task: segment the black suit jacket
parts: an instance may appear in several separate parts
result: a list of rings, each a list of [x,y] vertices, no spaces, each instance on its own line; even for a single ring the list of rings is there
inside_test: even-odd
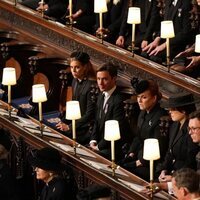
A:
[[[72,84],[72,100],[74,100],[79,101],[81,114],[81,118],[75,121],[76,125],[76,127],[77,141],[82,144],[88,144],[91,132],[89,129],[93,127],[95,115],[95,108],[96,102],[93,100],[91,90],[91,86],[96,84],[96,81],[92,80],[85,79],[80,82],[79,84],[77,79],[73,79]],[[66,121],[68,120],[64,119],[62,121],[69,125],[70,130],[64,133],[66,135],[71,138],[72,130],[72,126],[71,121]]]
[[[191,37],[191,34],[193,34],[191,27],[190,14],[191,16],[190,12],[192,7],[191,2],[190,0],[178,0],[176,5],[174,7],[173,11],[170,11],[170,7],[172,3],[172,1],[170,0],[166,0],[165,3],[166,3],[165,8],[164,20],[172,20],[173,22],[174,27],[175,37],[170,39],[171,54],[173,58],[177,53],[178,53],[184,50],[187,44],[191,43],[193,37]]]
[[[163,163],[157,168],[157,172],[159,172],[163,170],[167,170],[169,174],[172,170],[177,170],[181,168],[191,168],[196,169],[196,165],[197,166],[195,157],[198,152],[199,149],[198,144],[193,143],[187,129],[188,124],[187,120],[182,127],[180,130],[180,125],[178,122],[174,122],[170,128],[169,137],[170,135],[169,142],[169,147]]]
[[[45,0],[45,3],[48,4],[49,9],[46,12],[45,10],[45,15],[56,18],[57,19],[61,18],[65,13],[67,9],[68,5],[68,1],[66,0]]]
[[[110,120],[117,120],[119,123],[121,138],[121,139],[115,142],[116,146],[116,157],[121,158],[122,152],[121,148],[124,143],[126,142],[127,136],[129,133],[129,127],[125,118],[125,115],[123,102],[124,98],[117,88],[112,94],[106,103],[105,108],[106,106],[106,112],[102,114],[102,110],[100,104],[101,104],[100,100],[101,96],[101,93],[99,96],[97,102],[96,115],[95,119],[95,123],[91,137],[91,140],[96,140],[100,151],[106,150],[106,149],[110,151],[110,147],[111,145],[109,141],[104,140],[104,133],[105,121]]]
[[[96,84],[96,81],[92,80],[85,79],[80,83],[79,84],[77,78],[76,80],[75,78],[72,83],[72,91],[73,89],[72,95],[73,93],[72,99],[75,100],[79,101],[81,113],[81,119],[77,120],[76,121],[76,127],[78,132],[83,132],[83,129],[88,129],[88,128],[94,119],[95,115],[95,103],[92,99],[91,95],[91,86]],[[79,91],[75,91],[77,90],[77,84],[81,85],[79,87]]]
[[[142,41],[143,40],[152,41],[153,33],[158,31],[160,27],[160,23],[161,19],[159,14],[159,10],[157,6],[157,1],[155,0],[150,1],[146,0],[135,0],[137,1],[133,1],[133,5],[140,8],[141,10],[141,24],[137,25],[136,26],[136,42],[135,40],[136,46],[140,46],[140,44]],[[122,25],[121,24],[119,35],[126,37],[126,40],[129,40],[129,45],[131,41],[132,26],[128,24],[127,25],[128,7],[127,5],[126,11],[123,18]]]
[[[120,0],[120,2],[115,5],[116,4],[113,4],[112,0],[107,4],[108,12],[104,13],[103,14],[103,27],[108,29],[110,31],[109,36],[110,41],[111,41],[115,42],[116,38],[117,37],[120,30],[121,22],[122,24],[123,17],[128,6],[128,1],[126,0]],[[96,14],[96,20],[95,29],[96,31],[99,27],[99,14]]]

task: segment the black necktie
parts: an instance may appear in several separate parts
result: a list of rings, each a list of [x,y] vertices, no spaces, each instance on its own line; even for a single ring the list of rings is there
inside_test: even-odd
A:
[[[99,117],[101,118],[103,113],[104,99],[105,95],[106,94],[102,93],[100,99],[99,107],[100,111],[99,113],[100,113]]]

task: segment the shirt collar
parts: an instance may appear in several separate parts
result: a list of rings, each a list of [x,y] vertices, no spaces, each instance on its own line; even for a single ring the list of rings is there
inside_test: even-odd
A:
[[[105,99],[106,98],[110,97],[115,90],[116,88],[116,86],[113,87],[113,88],[108,91],[104,91],[103,94],[105,95]]]

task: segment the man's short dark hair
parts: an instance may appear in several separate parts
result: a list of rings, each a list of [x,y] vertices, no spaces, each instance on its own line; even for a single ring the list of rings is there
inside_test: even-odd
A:
[[[191,193],[199,193],[200,191],[199,185],[200,183],[200,176],[197,172],[192,169],[188,168],[183,168],[181,169],[176,171],[173,175],[174,178],[176,182],[176,185],[178,188],[183,187],[187,188],[187,190]]]
[[[198,110],[193,112],[189,115],[189,119],[191,119],[198,118],[196,119],[200,120],[200,110]]]
[[[117,69],[118,67],[112,63],[109,62],[104,64],[98,69],[97,68],[97,73],[103,71],[107,71],[110,75],[112,78],[117,76],[117,72],[118,70]]]

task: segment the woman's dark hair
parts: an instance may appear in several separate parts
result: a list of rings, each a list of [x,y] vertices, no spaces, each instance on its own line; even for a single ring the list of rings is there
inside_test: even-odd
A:
[[[180,106],[182,107],[177,107],[176,110],[182,113],[183,113],[184,111],[187,116],[189,115],[196,110],[196,108],[195,104],[189,104],[191,105]]]
[[[76,60],[80,62],[80,63],[84,65],[90,62],[90,57],[87,53],[80,51],[75,51],[77,52],[73,52],[70,56],[70,57],[72,60]]]
[[[134,88],[137,95],[142,93],[148,90],[150,91],[150,92],[153,96],[157,96],[157,99],[158,101],[161,100],[162,96],[161,91],[160,93],[158,85],[154,80],[150,79],[147,79],[149,80],[142,80],[134,85],[135,88]]]
[[[81,65],[85,66],[86,68],[85,73],[85,77],[91,79],[96,79],[96,74],[92,64],[90,61],[90,57],[87,53],[80,51],[75,51],[77,52],[73,52],[70,56],[70,62],[75,61],[77,61],[81,63]]]

